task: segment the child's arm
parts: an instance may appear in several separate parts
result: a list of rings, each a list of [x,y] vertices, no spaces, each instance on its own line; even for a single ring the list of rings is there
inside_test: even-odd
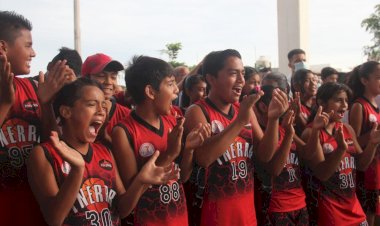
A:
[[[354,103],[351,108],[350,110],[349,119],[349,123],[350,125],[353,129],[355,133],[358,141],[360,146],[362,147],[366,146],[367,143],[370,138],[370,132],[361,135],[360,136],[363,122],[363,106],[359,103]]]
[[[59,188],[52,168],[45,156],[43,148],[40,146],[36,146],[31,153],[27,165],[29,183],[36,198],[40,205],[44,218],[49,225],[61,225],[73,206],[82,182],[85,163],[81,155],[76,151],[68,147],[64,142],[60,141],[56,132],[52,132],[51,140],[53,141],[54,146],[65,161],[69,163],[71,167],[69,174],[60,188]]]
[[[119,126],[115,126],[112,132],[112,151],[116,161],[118,168],[124,187],[128,189],[131,184],[133,179],[136,175],[138,173],[138,169],[136,160],[134,152],[129,140],[127,136],[125,128]]]
[[[54,112],[52,102],[57,92],[66,84],[70,82],[74,79],[71,75],[75,75],[72,71],[66,64],[66,60],[58,61],[51,69],[48,74],[46,78],[42,72],[39,73],[39,80],[37,92],[38,98],[41,105],[41,110],[42,114],[41,118],[42,130],[41,137],[42,141],[47,140],[49,137],[51,131],[59,131]]]
[[[199,124],[198,127],[194,128],[186,137],[185,146],[183,151],[182,152],[182,157],[180,165],[180,169],[181,169],[180,173],[180,178],[182,182],[186,182],[189,178],[193,169],[193,157],[194,149],[202,145],[203,141],[208,138],[211,134],[211,127],[208,123],[206,124]]]
[[[306,127],[307,123],[307,119],[302,115],[301,108],[300,93],[296,91],[293,99],[291,102],[292,107],[295,111],[295,122],[298,127],[302,129]]]
[[[182,141],[183,129],[183,125],[185,120],[183,117],[178,120],[177,124],[168,135],[167,146],[167,151],[161,154],[157,160],[157,165],[160,166],[167,166],[171,164],[179,155],[181,150]]]
[[[7,117],[8,113],[12,106],[15,101],[15,90],[13,81],[14,77],[14,75],[11,71],[11,66],[9,62],[8,62],[5,54],[1,50],[0,52],[0,127],[4,122],[5,118]]]
[[[283,169],[290,152],[291,146],[295,132],[293,125],[294,119],[294,115],[293,111],[288,111],[284,118],[282,122],[283,128],[285,128],[285,135],[279,148],[272,158],[268,164],[268,170],[272,175],[277,176],[281,173]]]
[[[177,179],[178,171],[172,171],[172,165],[165,167],[158,167],[155,163],[160,153],[157,150],[152,156],[145,164],[133,180],[126,191],[121,180],[117,167],[116,168],[116,188],[119,195],[118,208],[119,214],[121,218],[128,216],[135,207],[139,200],[142,195],[151,184],[165,184],[168,180],[173,179]]]
[[[368,167],[372,161],[375,155],[378,145],[380,142],[380,130],[378,130],[378,124],[374,122],[371,131],[367,134],[369,134],[369,139],[367,140],[366,147],[363,151],[359,144],[359,143],[356,138],[355,133],[352,127],[348,125],[346,125],[351,135],[356,149],[358,154],[357,159],[357,169],[361,171],[365,171]]]
[[[279,119],[283,113],[289,108],[288,102],[287,95],[279,89],[275,89],[273,92],[271,101],[268,107],[268,119],[267,126],[265,130],[264,135],[261,141],[257,150],[257,154],[258,158],[261,162],[266,163],[271,160],[277,148],[278,141]]]
[[[226,149],[234,140],[238,135],[242,129],[250,120],[252,116],[253,112],[252,107],[256,101],[260,98],[261,95],[251,95],[246,97],[240,105],[240,109],[237,118],[227,127],[221,132],[207,139],[203,143],[203,145],[195,150],[195,158],[199,165],[203,167],[207,167],[215,161],[219,157],[224,153]],[[200,123],[204,124],[208,123],[200,107],[196,105],[191,105],[188,109],[185,116],[186,118],[186,122],[185,127],[186,131],[190,131]]]

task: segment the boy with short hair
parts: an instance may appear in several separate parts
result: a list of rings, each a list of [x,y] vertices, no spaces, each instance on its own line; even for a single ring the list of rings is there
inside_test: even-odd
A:
[[[57,84],[56,80],[64,77],[66,68],[63,62],[59,61],[53,67],[53,74],[55,78],[45,82],[43,78],[43,73],[40,71],[40,85],[37,89],[37,83],[30,78],[25,78],[13,77],[16,75],[25,75],[30,73],[30,62],[36,55],[32,47],[32,37],[31,33],[32,27],[31,23],[21,15],[14,12],[4,11],[0,11],[0,126],[1,124],[0,137],[0,213],[1,225],[45,225],[44,221],[28,184],[25,164],[34,145],[40,142],[40,139],[42,127],[47,128],[45,122],[41,121],[42,115],[41,105],[48,105],[57,90],[61,88],[63,84]],[[55,86],[51,86],[54,82]]]
[[[127,88],[136,105],[134,110],[115,127],[112,134],[113,150],[124,186],[128,187],[133,178],[156,149],[162,153],[155,163],[159,166],[168,166],[174,161],[180,153],[181,149],[183,128],[184,119],[179,119],[177,124],[176,118],[171,113],[171,101],[177,97],[178,89],[173,74],[173,69],[169,64],[162,60],[150,57],[141,56],[135,58],[130,66],[126,69],[125,78]],[[166,184],[158,186],[154,186],[146,190],[136,207],[135,212],[135,225],[160,225],[165,226],[174,225],[188,225],[186,202],[182,185],[179,181],[173,180]],[[186,143],[183,152],[190,152],[203,142],[203,126],[199,126],[186,139]]]

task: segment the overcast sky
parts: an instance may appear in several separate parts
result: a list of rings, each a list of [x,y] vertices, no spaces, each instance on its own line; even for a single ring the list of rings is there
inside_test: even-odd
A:
[[[179,54],[178,61],[184,62],[189,65],[194,65],[204,57],[210,51],[231,48],[237,49],[242,55],[244,64],[253,65],[257,58],[262,55],[268,56],[274,67],[278,66],[277,37],[277,0],[195,0],[191,1],[169,0],[81,0],[82,58],[98,52],[102,52],[125,64],[130,60],[133,55],[140,54],[158,57],[167,60],[167,56],[160,52],[167,43],[182,42],[183,48]],[[370,44],[371,36],[360,25],[362,20],[374,12],[374,7],[379,0],[310,0],[310,48],[308,54],[308,60],[310,64],[330,64],[337,67],[349,68],[365,61],[362,51],[363,46]],[[33,23],[33,32],[34,48],[37,54],[32,63],[32,74],[36,74],[40,70],[45,70],[47,63],[58,53],[58,49],[63,46],[74,48],[73,0],[0,0],[0,10],[13,10],[24,15]]]

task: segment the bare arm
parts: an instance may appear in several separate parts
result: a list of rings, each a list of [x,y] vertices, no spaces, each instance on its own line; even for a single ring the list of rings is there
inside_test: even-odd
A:
[[[215,161],[219,157],[224,153],[226,149],[234,140],[238,136],[242,129],[244,125],[248,123],[251,118],[253,113],[252,108],[253,104],[259,99],[260,95],[252,95],[245,98],[242,103],[237,117],[234,121],[221,132],[215,135],[210,137],[203,142],[202,146],[195,150],[195,158],[199,165],[203,167],[207,167]],[[186,112],[186,122],[185,127],[186,131],[191,131],[194,127],[200,123],[204,124],[208,122],[207,121],[200,107],[196,105],[192,105]]]
[[[269,161],[268,166],[269,171],[272,175],[276,176],[280,175],[280,174],[283,169],[290,152],[291,146],[295,132],[294,128],[293,127],[294,115],[293,111],[289,111],[286,115],[284,119],[282,124],[285,129],[285,135],[280,146],[277,151],[274,155],[272,159]]]
[[[46,158],[43,150],[41,146],[36,146],[31,153],[29,159],[27,166],[29,183],[34,194],[41,208],[44,218],[49,225],[61,225],[73,206],[82,183],[84,168],[84,160],[80,154],[70,148],[62,146],[63,150],[63,158],[70,163],[71,168],[70,172],[61,187],[58,187],[52,167]]]
[[[0,52],[0,126],[3,124],[15,100],[15,90],[13,81],[14,77],[14,75],[11,71],[11,66],[9,62],[8,62],[5,54],[1,50]]]
[[[370,137],[369,132],[365,134],[360,135],[363,121],[363,109],[362,105],[358,103],[354,103],[351,108],[350,110],[349,119],[349,123],[356,135],[358,141],[361,147],[364,147],[367,143]]]
[[[271,101],[268,107],[268,121],[267,126],[265,130],[264,135],[259,145],[258,152],[258,156],[259,160],[265,163],[271,160],[277,148],[278,141],[279,119],[283,113],[289,108],[288,102],[287,95],[279,89],[275,89],[273,92]]]

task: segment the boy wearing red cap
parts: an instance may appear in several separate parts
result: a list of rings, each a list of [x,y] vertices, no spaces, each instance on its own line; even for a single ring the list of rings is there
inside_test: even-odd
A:
[[[98,53],[87,57],[82,66],[82,76],[88,76],[92,79],[97,81],[102,85],[102,89],[106,100],[106,104],[108,116],[108,122],[105,127],[104,136],[100,138],[103,143],[109,145],[111,142],[111,134],[113,126],[121,120],[124,117],[129,114],[130,110],[127,108],[115,102],[117,101],[113,98],[117,85],[117,78],[118,72],[124,69],[123,65],[119,61],[113,60],[110,56],[100,53]]]

